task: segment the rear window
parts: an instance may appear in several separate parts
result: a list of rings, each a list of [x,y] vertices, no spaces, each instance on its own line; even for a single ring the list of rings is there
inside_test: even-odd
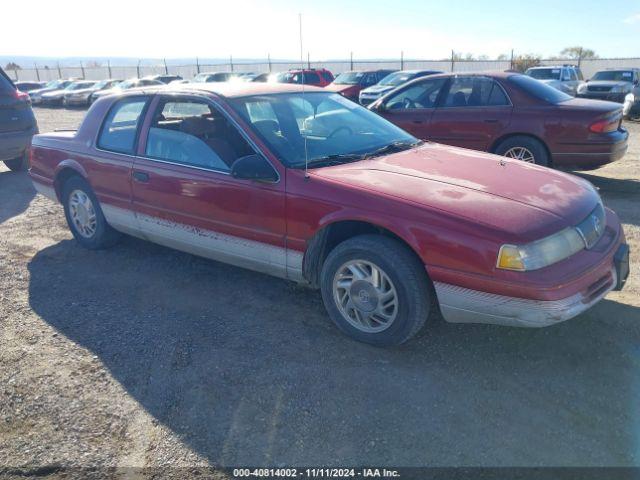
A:
[[[14,90],[15,88],[13,83],[11,80],[4,71],[0,68],[0,91],[7,91]]]
[[[560,103],[571,99],[572,97],[560,91],[526,75],[513,75],[508,77],[508,81],[518,87],[526,93],[538,99],[554,104]]]
[[[98,141],[98,147],[110,151],[128,154],[133,154],[138,127],[147,102],[147,98],[143,97],[126,98],[118,102],[112,107],[103,124]]]

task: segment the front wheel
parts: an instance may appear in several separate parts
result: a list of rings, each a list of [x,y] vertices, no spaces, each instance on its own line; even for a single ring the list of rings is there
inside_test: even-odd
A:
[[[526,136],[514,136],[503,141],[496,147],[495,152],[498,155],[529,163],[533,163],[544,166],[549,166],[549,155],[544,145],[539,141],[534,138]]]
[[[389,346],[402,344],[417,334],[424,325],[429,315],[433,291],[422,262],[405,246],[396,240],[379,235],[362,235],[345,241],[332,250],[323,264],[321,275],[321,290],[324,304],[331,318],[342,331],[356,340],[378,346]]]
[[[84,247],[90,249],[99,249],[111,246],[120,238],[120,234],[107,223],[99,203],[88,182],[79,176],[73,176],[64,183],[62,193],[62,200],[68,225],[75,239]]]

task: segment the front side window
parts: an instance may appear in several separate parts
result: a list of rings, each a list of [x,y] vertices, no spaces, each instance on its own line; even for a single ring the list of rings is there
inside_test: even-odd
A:
[[[440,91],[446,82],[446,78],[439,78],[420,82],[412,85],[389,97],[386,103],[386,107],[390,110],[422,109],[425,108],[435,108]]]
[[[145,97],[135,97],[118,101],[111,109],[104,121],[101,129],[98,141],[98,147],[102,149],[120,153],[133,154],[134,150],[138,127],[141,121],[148,99]]]
[[[452,82],[444,103],[444,107],[467,107],[490,106],[502,106],[510,104],[503,91],[499,85],[492,79],[485,77],[457,77]]]
[[[362,78],[365,74],[362,72],[345,72],[338,75],[335,79],[333,83],[337,84],[354,85],[359,84]]]
[[[305,157],[312,164],[322,160],[340,162],[351,156],[355,158],[372,153],[383,147],[393,144],[413,145],[417,142],[415,138],[376,114],[346,99],[338,94],[319,92],[298,93],[276,94],[235,98],[230,101],[237,113],[251,126],[254,131],[287,166],[299,169],[305,165]]]
[[[205,101],[193,99],[168,99],[162,102],[154,114],[154,119],[149,131],[144,155],[152,158],[190,166],[226,172],[230,171],[232,164],[239,158],[255,152],[237,130],[217,109]]]

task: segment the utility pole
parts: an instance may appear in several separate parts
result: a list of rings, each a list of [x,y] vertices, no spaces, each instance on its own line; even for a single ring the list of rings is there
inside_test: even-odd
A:
[[[196,57],[196,70],[199,75],[200,72],[200,68],[199,59],[200,58]]]
[[[510,66],[510,70],[513,70],[514,68],[514,49],[512,49],[511,52]]]
[[[234,70],[233,59],[231,54],[230,57],[230,69],[232,73]]]
[[[453,49],[451,52],[451,72],[455,71],[454,70],[455,57],[455,53]]]
[[[110,62],[110,60],[107,60],[108,76],[110,80],[112,77],[112,72]]]
[[[140,78],[140,68],[141,60],[139,60],[136,67],[137,75],[138,78]]]
[[[80,60],[80,66],[82,74],[82,79],[85,79],[86,78],[85,74],[85,70],[83,64],[82,60],[81,62]]]
[[[34,62],[35,72],[36,70],[37,81],[40,81],[40,76],[39,71],[37,65],[38,64]]]
[[[310,54],[308,51],[307,56],[307,65],[309,70],[311,69],[310,58]]]
[[[350,70],[353,70],[353,52],[350,52]]]
[[[58,78],[60,78],[61,80],[62,76],[60,64],[58,61],[57,64]]]
[[[273,72],[272,71],[272,64],[271,60],[270,53],[268,53],[267,57],[269,73]]]
[[[400,58],[400,70],[404,70],[404,55],[403,51],[401,51]]]
[[[168,67],[166,62],[166,58],[163,58],[164,67],[165,73],[165,75],[168,75]]]

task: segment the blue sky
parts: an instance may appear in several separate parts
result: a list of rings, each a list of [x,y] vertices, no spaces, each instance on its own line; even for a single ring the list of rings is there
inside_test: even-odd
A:
[[[0,34],[0,55],[78,56],[187,57],[215,57],[258,58],[270,53],[273,58],[297,58],[300,54],[298,39],[298,12],[303,14],[304,50],[310,52],[312,59],[346,58],[352,50],[356,58],[396,58],[403,49],[407,58],[446,58],[452,49],[464,53],[494,56],[514,50],[519,53],[557,54],[563,47],[577,45],[594,49],[601,57],[640,57],[640,0],[583,0],[570,2],[558,0],[509,1],[497,0],[450,0],[446,1],[416,0],[298,0],[183,0],[170,2],[115,0],[106,3],[95,0],[65,0],[61,3],[44,0],[33,0],[29,10],[29,34],[25,35],[25,22],[4,22]],[[16,15],[21,7],[15,3]]]

